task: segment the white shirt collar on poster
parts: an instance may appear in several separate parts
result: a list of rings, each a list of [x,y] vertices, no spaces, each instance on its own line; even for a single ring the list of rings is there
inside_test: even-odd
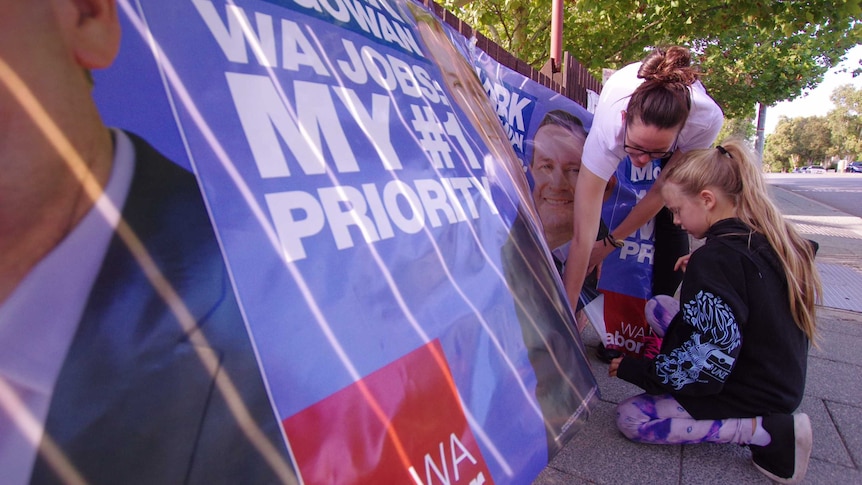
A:
[[[130,187],[135,163],[133,146],[126,134],[119,130],[113,130],[116,146],[112,173],[105,192],[90,211],[66,238],[31,270],[0,308],[0,476],[5,485],[22,485],[28,483],[50,405],[54,387],[96,278]],[[114,208],[99,210],[110,205]]]

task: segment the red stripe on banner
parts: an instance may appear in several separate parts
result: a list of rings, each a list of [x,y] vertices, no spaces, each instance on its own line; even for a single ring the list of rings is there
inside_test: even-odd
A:
[[[283,421],[283,425],[305,484],[360,483],[396,483],[407,484],[466,483],[489,484],[493,481],[465,416],[439,341],[435,340]]]
[[[613,292],[602,291],[604,298],[604,314],[606,333],[603,339],[605,347],[618,350],[628,355],[642,357],[644,351],[645,337],[651,333],[645,317],[644,308],[647,300]]]

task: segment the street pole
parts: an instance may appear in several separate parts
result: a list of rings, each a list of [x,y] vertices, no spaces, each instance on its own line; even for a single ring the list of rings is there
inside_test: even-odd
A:
[[[563,13],[563,0],[552,0],[552,6],[551,29],[550,52],[550,56],[552,67],[554,73],[561,71],[562,56],[562,35]]]
[[[755,148],[758,160],[762,170],[763,164],[763,155],[765,140],[765,123],[767,107],[761,103],[758,103],[758,110],[756,134],[756,139]]]

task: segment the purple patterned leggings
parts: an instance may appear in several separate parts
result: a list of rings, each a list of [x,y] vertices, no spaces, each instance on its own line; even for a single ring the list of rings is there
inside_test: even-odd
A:
[[[705,442],[718,443],[734,443],[745,444],[751,440],[753,432],[753,418],[735,418],[719,420],[696,420],[669,394],[659,395],[640,394],[622,401],[617,408],[617,428],[629,439],[636,442],[659,444],[692,444]]]

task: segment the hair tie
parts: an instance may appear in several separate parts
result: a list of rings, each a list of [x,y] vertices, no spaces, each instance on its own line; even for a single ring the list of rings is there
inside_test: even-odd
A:
[[[722,155],[726,155],[728,158],[733,159],[732,155],[722,146],[721,145],[717,145],[716,148]]]

